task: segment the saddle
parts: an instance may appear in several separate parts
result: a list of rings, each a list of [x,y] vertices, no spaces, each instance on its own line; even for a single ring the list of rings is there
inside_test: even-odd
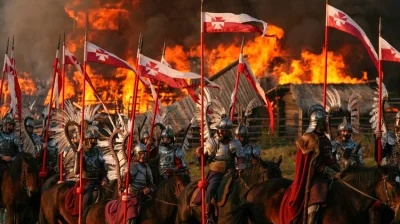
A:
[[[79,195],[76,191],[79,186],[79,181],[77,181],[73,188],[70,188],[67,193],[65,197],[65,205],[64,205],[67,212],[72,215],[78,215],[79,213]],[[82,187],[84,188],[88,185],[89,181],[87,179],[83,179],[82,182]]]
[[[214,197],[213,195],[212,204],[217,207],[221,207],[225,205],[227,197],[231,192],[233,188],[233,184],[235,176],[235,172],[227,172],[222,179],[218,187],[217,193]],[[196,207],[201,205],[201,189],[196,186],[196,188],[193,194],[190,202],[190,206],[192,207]]]
[[[107,203],[105,207],[105,211],[104,211],[107,224],[117,224],[124,223],[124,203],[123,201],[119,199],[120,200],[112,200],[108,202]],[[127,220],[135,218],[139,215],[140,211],[140,207],[138,198],[137,197],[133,197],[127,204]]]

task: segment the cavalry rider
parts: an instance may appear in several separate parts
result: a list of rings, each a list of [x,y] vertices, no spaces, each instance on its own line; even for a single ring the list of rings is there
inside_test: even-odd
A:
[[[241,142],[245,159],[246,164],[246,168],[250,167],[258,163],[260,159],[261,155],[261,149],[259,146],[255,145],[250,145],[249,142],[249,132],[247,127],[243,125],[240,125],[234,130],[235,138]]]
[[[389,130],[385,133],[379,132],[375,132],[375,138],[377,141],[377,138],[381,137],[382,151],[382,160],[380,164],[380,165],[384,166],[388,164],[400,164],[400,111],[396,113],[395,120],[395,131],[389,131]],[[376,140],[375,149],[375,159],[378,163],[378,157],[377,142]]]
[[[215,195],[222,179],[226,173],[231,172],[235,170],[235,158],[237,161],[239,172],[245,168],[245,160],[241,143],[239,140],[232,138],[232,121],[227,117],[223,117],[216,127],[217,131],[216,135],[206,141],[204,145],[204,153],[209,163],[209,171],[207,178],[208,185],[206,191],[206,218],[208,223],[214,223],[213,211],[212,207],[211,200]],[[201,157],[201,146],[196,151],[197,157]]]
[[[351,149],[352,150],[360,146],[352,139],[353,129],[350,122],[348,122],[346,117],[343,117],[343,121],[338,126],[339,135],[337,139],[332,142],[333,150],[334,153],[336,153],[336,158],[339,162],[341,158],[341,154],[337,151],[340,146],[343,150],[347,149]],[[358,163],[362,165],[364,165],[363,157],[362,148],[358,148]]]
[[[83,160],[83,176],[82,178],[88,181],[85,188],[83,199],[83,207],[91,205],[96,201],[93,200],[99,197],[99,186],[107,181],[107,173],[104,160],[103,155],[101,151],[97,145],[97,139],[98,137],[94,130],[88,130],[85,134],[85,140],[83,148],[84,149]],[[82,146],[80,146],[75,156],[75,160],[74,169],[76,175],[80,174],[79,173],[79,160]]]
[[[154,187],[152,173],[150,168],[147,164],[148,157],[147,154],[147,147],[143,144],[139,143],[134,147],[133,152],[133,161],[130,167],[130,186],[129,193],[136,196],[141,190],[143,194],[146,195],[152,192]]]
[[[22,148],[20,144],[20,140],[18,136],[16,135],[14,131],[15,127],[15,122],[13,118],[9,115],[3,119],[3,128],[0,132],[0,154],[1,158],[0,175],[2,175],[5,170],[8,166],[7,164],[14,160],[16,156],[22,152]]]
[[[310,107],[308,111],[309,117],[309,125],[305,133],[301,138],[297,140],[296,144],[298,148],[295,161],[296,167],[295,178],[292,184],[285,193],[281,204],[280,213],[280,219],[282,224],[286,224],[295,222],[303,212],[303,209],[307,209],[307,224],[316,223],[318,211],[325,205],[329,189],[333,179],[341,178],[338,165],[336,159],[332,153],[332,144],[326,134],[328,124],[327,119],[327,115],[324,109],[321,105],[317,104]],[[309,186],[309,189],[305,189]]]
[[[34,128],[34,121],[32,117],[27,117],[25,120],[25,128],[28,135],[32,137],[31,138],[35,146],[35,152],[36,154],[42,151],[44,142],[42,137],[38,136],[37,134],[33,132]]]
[[[159,147],[158,146],[159,168],[160,173],[164,178],[168,178],[171,174],[172,171],[186,171],[187,167],[186,163],[184,159],[184,153],[182,148],[175,146],[174,137],[174,132],[172,128],[168,127],[162,131],[161,136],[161,143]],[[147,143],[151,143],[151,141]]]

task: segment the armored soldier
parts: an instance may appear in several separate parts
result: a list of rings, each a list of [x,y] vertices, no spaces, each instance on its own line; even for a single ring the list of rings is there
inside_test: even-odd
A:
[[[34,128],[34,122],[33,118],[29,117],[25,119],[25,127],[26,131],[31,138],[35,146],[35,153],[38,153],[42,151],[44,142],[42,137],[38,136],[37,134],[33,132]]]
[[[261,148],[256,145],[250,145],[249,142],[249,136],[248,129],[247,127],[243,125],[239,125],[235,130],[234,135],[235,133],[235,139],[239,140],[241,142],[243,149],[243,153],[245,158],[246,164],[246,168],[251,166],[257,164],[260,159],[261,155]]]
[[[99,187],[101,183],[106,181],[107,172],[106,170],[102,152],[100,150],[97,145],[97,135],[93,130],[88,130],[85,135],[85,139],[83,157],[83,178],[87,180],[88,182],[85,188],[85,192],[83,202],[83,204],[87,206],[93,204],[94,200],[93,199],[98,197]],[[79,149],[75,157],[75,167],[74,165],[75,174],[78,175],[79,173],[79,154],[83,152]]]
[[[165,179],[172,172],[170,171],[186,170],[187,166],[184,159],[184,153],[182,149],[174,145],[174,133],[172,129],[168,127],[162,131],[161,136],[161,143],[159,147],[158,146],[159,168],[160,173]]]
[[[317,104],[310,107],[308,111],[310,123],[305,133],[301,138],[297,140],[296,144],[298,148],[295,161],[296,165],[295,178],[292,185],[283,197],[283,203],[289,206],[281,206],[281,223],[291,223],[298,218],[297,214],[303,214],[302,209],[307,209],[307,223],[312,224],[317,221],[317,215],[320,208],[325,205],[329,188],[334,178],[340,178],[340,174],[336,159],[332,153],[332,143],[326,135],[327,127],[327,116],[325,110],[321,105]],[[308,185],[311,188],[307,189]]]
[[[147,150],[144,144],[139,143],[134,147],[133,152],[133,156],[134,158],[130,168],[130,185],[132,188],[129,193],[136,195],[139,190],[142,190],[145,195],[153,191],[154,186],[153,181],[152,173],[149,166],[147,164]]]
[[[336,158],[339,162],[341,158],[341,154],[338,151],[338,147],[340,147],[344,150],[348,149],[355,150],[356,150],[358,158],[358,163],[362,165],[364,164],[362,150],[363,149],[358,147],[361,147],[352,139],[353,129],[350,123],[348,122],[346,117],[343,117],[343,121],[339,124],[338,128],[339,134],[338,138],[332,142],[333,150],[334,154],[336,154]]]
[[[4,118],[3,123],[3,128],[1,132],[0,130],[0,155],[3,162],[9,162],[13,160],[14,160],[16,155],[21,152],[22,148],[21,149],[20,141],[18,137],[15,133],[14,131],[15,125],[15,120],[8,116]]]
[[[215,194],[220,183],[224,175],[228,172],[230,172],[235,169],[235,158],[237,161],[237,165],[239,172],[245,168],[245,161],[241,141],[232,138],[232,121],[226,117],[221,119],[219,123],[216,127],[217,131],[216,135],[206,141],[204,145],[204,154],[208,160],[210,170],[207,176],[208,185],[206,191],[206,216],[207,222],[213,223],[214,218],[211,200]],[[201,148],[197,148],[196,153],[199,158],[201,155]]]
[[[385,166],[385,165],[394,164],[400,164],[400,112],[397,112],[396,116],[395,117],[395,131],[387,131],[382,134],[382,132],[375,131],[375,136],[376,141],[375,148],[375,160],[377,161],[378,154],[377,145],[377,140],[380,136],[381,138],[382,150],[382,160],[380,165]]]

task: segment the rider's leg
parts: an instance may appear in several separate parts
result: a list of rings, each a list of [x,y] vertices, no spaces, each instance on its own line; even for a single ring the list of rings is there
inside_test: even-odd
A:
[[[216,193],[219,185],[223,177],[223,173],[218,172],[214,171],[210,171],[210,172],[208,175],[208,184],[206,192],[206,217],[207,221],[211,221],[214,219],[213,210],[213,205],[211,204],[211,200]]]

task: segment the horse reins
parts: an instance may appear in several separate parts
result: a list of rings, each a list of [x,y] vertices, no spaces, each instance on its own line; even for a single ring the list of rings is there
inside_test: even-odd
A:
[[[383,176],[383,186],[385,190],[386,196],[388,200],[388,202],[385,202],[377,198],[371,196],[354,187],[345,181],[343,180],[341,180],[341,182],[351,189],[359,193],[364,196],[373,200],[378,201],[381,203],[386,205],[392,208],[394,208],[391,198],[390,198],[386,183],[387,182],[386,177],[387,176]]]

